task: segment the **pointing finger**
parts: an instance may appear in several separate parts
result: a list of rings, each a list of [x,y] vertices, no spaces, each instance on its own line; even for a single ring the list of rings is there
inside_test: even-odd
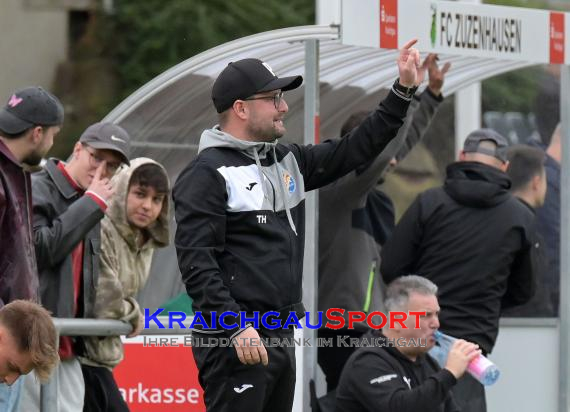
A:
[[[414,38],[407,42],[403,47],[403,49],[408,49],[412,47],[413,45],[417,43],[418,39],[416,38]]]
[[[93,180],[99,181],[100,180],[104,170],[105,166],[104,162],[102,162],[97,168],[94,175]]]

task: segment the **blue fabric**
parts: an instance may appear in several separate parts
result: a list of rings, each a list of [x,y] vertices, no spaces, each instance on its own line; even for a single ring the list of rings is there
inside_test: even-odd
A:
[[[17,412],[19,409],[20,398],[22,385],[23,381],[23,377],[19,377],[11,386],[4,384],[0,384],[0,411],[5,412]]]
[[[537,228],[545,242],[545,252],[547,259],[547,269],[544,273],[543,279],[545,286],[550,293],[553,308],[555,317],[558,313],[559,299],[560,269],[560,184],[560,166],[554,159],[547,155],[545,162],[545,167],[547,182],[547,191],[544,205],[536,210]]]

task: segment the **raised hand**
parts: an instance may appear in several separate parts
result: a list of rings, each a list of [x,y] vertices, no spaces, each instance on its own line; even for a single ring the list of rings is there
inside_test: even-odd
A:
[[[439,58],[437,54],[429,54],[423,62],[421,70],[427,70],[428,74],[428,87],[434,95],[439,96],[444,83],[445,76],[451,66],[450,62],[445,63],[441,70],[438,64]]]
[[[101,177],[106,169],[106,161],[102,161],[100,165],[96,169],[94,176],[87,190],[94,193],[106,201],[110,200],[114,193],[114,189],[111,183],[109,178],[103,178]]]
[[[411,46],[417,43],[417,39],[412,39],[406,43],[400,51],[399,56],[397,61],[399,73],[399,82],[402,86],[411,87],[419,85],[423,80],[425,72],[421,70],[420,57],[419,51]]]

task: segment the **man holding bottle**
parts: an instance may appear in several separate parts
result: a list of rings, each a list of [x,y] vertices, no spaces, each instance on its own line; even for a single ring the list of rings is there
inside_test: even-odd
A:
[[[458,338],[452,345],[443,370],[427,353],[435,344],[435,333],[439,327],[439,306],[436,294],[437,286],[427,279],[420,276],[412,275],[401,277],[392,282],[386,290],[385,306],[387,311],[425,312],[425,316],[421,316],[418,329],[413,316],[404,321],[406,328],[396,322],[393,328],[383,330],[382,335],[385,339],[385,345],[359,348],[349,359],[342,373],[337,390],[336,410],[346,412],[383,411],[387,412],[406,411],[454,412],[459,410],[451,394],[451,389],[465,372],[469,363],[482,353],[477,345]]]

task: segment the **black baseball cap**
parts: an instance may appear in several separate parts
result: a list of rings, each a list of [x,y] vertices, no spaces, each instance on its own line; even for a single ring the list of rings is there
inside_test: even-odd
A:
[[[230,62],[226,68],[221,72],[215,81],[212,90],[212,97],[213,103],[218,113],[221,113],[230,108],[236,100],[243,100],[255,94],[280,89],[284,91],[296,89],[302,84],[303,80],[302,75],[278,78],[268,64],[258,59],[251,58],[247,58],[234,62]]]
[[[13,93],[6,104],[0,111],[0,130],[6,133],[15,135],[21,133],[30,128],[37,126],[54,126],[63,124],[64,114],[63,106],[60,101],[53,95],[42,88],[36,86],[24,88]]]
[[[468,135],[464,143],[463,151],[467,153],[472,152],[480,153],[492,156],[500,160],[504,163],[507,163],[507,149],[509,145],[506,138],[494,130],[482,128],[484,129],[479,129],[472,132]],[[494,150],[480,145],[481,141],[492,141],[496,146]]]
[[[88,127],[82,134],[79,140],[80,142],[96,149],[105,149],[117,152],[121,157],[124,163],[130,165],[129,159],[130,149],[130,136],[123,128],[118,125],[111,123],[98,122]]]

